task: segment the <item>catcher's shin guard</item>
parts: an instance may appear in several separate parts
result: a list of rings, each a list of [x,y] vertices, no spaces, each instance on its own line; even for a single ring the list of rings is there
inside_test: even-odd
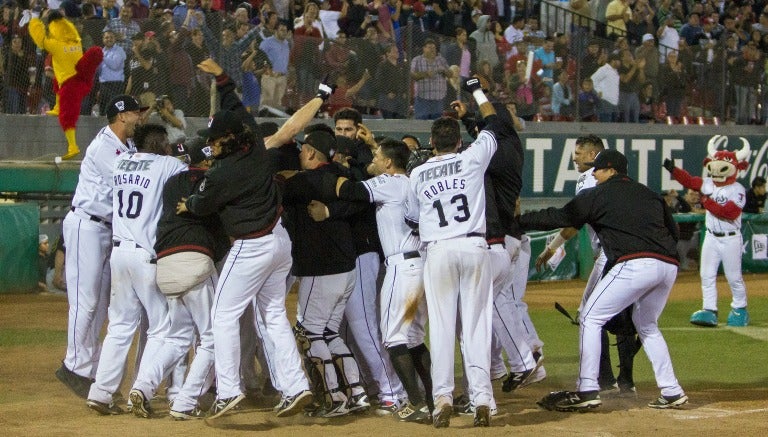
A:
[[[322,406],[327,405],[331,405],[332,401],[331,396],[326,377],[326,366],[332,365],[332,360],[328,360],[316,355],[312,352],[312,343],[325,341],[322,335],[309,332],[298,322],[294,329],[294,333],[299,350],[304,357],[303,362],[310,383],[310,387],[316,403]]]

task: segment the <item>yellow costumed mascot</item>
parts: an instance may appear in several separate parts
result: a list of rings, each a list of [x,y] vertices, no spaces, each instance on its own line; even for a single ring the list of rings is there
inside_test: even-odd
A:
[[[48,23],[47,27],[40,18],[31,18],[29,22],[29,33],[37,46],[51,54],[55,79],[54,88],[56,95],[56,105],[51,113],[57,115],[68,144],[67,152],[61,159],[71,159],[80,153],[76,140],[75,128],[79,117],[82,99],[89,94],[93,84],[95,73],[103,58],[103,52],[101,47],[95,46],[83,53],[80,35],[72,23],[56,10],[48,10],[47,12]]]

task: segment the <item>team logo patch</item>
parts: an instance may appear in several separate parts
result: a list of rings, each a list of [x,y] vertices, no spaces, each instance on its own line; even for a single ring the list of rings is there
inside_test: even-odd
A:
[[[124,111],[125,107],[125,102],[121,100],[115,103],[116,108],[121,112]]]
[[[206,183],[206,180],[203,180],[199,187],[199,191],[202,192],[204,191]]]

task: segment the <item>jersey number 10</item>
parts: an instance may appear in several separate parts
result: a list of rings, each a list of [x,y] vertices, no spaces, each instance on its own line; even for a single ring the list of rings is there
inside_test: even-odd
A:
[[[470,213],[468,207],[467,198],[465,194],[457,194],[450,199],[451,204],[458,204],[456,207],[457,211],[462,213],[462,215],[457,215],[453,216],[453,219],[458,222],[466,222],[470,217]],[[442,203],[441,203],[439,199],[434,201],[432,205],[437,211],[439,218],[439,227],[445,227],[449,224],[446,218]]]
[[[127,196],[127,202],[124,202],[124,190],[120,190],[117,192],[118,200],[118,217],[126,217],[132,219],[137,218],[140,214],[143,201],[143,195],[141,192],[135,191],[130,192]]]

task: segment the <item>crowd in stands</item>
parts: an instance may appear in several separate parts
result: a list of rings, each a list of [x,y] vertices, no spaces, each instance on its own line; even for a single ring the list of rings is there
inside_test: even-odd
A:
[[[478,75],[492,98],[515,105],[518,116],[528,120],[654,122],[698,116],[712,117],[739,124],[764,124],[768,122],[767,58],[768,48],[768,0],[573,0],[556,2],[533,0],[273,0],[186,0],[47,0],[1,0],[0,39],[2,86],[0,101],[3,113],[43,114],[54,102],[50,57],[36,49],[27,32],[24,10],[35,14],[45,8],[58,9],[77,25],[85,48],[102,45],[105,55],[91,96],[83,101],[82,114],[102,115],[109,98],[126,91],[150,106],[165,96],[186,116],[209,116],[211,105],[211,82],[194,67],[206,57],[213,57],[233,77],[249,110],[264,116],[289,114],[313,96],[318,83],[325,78],[338,86],[324,111],[331,115],[338,107],[353,106],[372,117],[430,119],[441,114],[458,95],[461,78]]]

